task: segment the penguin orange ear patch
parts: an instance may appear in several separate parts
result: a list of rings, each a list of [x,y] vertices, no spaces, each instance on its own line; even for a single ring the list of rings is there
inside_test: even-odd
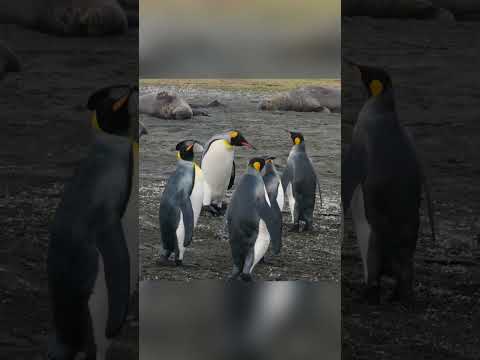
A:
[[[193,147],[193,145],[189,145],[186,150],[188,151],[192,151],[191,150]]]
[[[114,103],[112,107],[112,110],[115,112],[122,108],[128,99],[129,97],[129,95],[125,95],[125,96],[121,98],[115,102]]]
[[[253,167],[258,171],[260,171],[261,166],[260,162],[257,161],[253,163]]]
[[[230,131],[229,135],[230,135],[231,138],[236,138],[238,136],[238,132],[236,131]]]
[[[298,145],[301,143],[301,139],[298,137],[297,136],[294,140],[294,142],[297,146]]]
[[[381,81],[377,80],[372,80],[369,85],[370,90],[373,96],[377,96],[381,94],[383,91],[384,86],[383,85]]]

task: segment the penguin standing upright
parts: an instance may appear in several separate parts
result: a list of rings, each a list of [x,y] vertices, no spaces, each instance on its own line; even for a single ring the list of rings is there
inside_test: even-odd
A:
[[[282,175],[282,184],[287,197],[293,224],[291,231],[300,231],[300,221],[305,221],[304,231],[311,229],[313,224],[313,216],[317,186],[321,198],[321,194],[316,173],[312,163],[306,152],[306,148],[304,138],[301,133],[288,131],[292,139],[293,145],[288,158],[286,168]]]
[[[410,303],[413,298],[413,257],[417,241],[419,225],[419,211],[423,177],[420,165],[412,139],[399,122],[396,112],[393,87],[389,74],[382,69],[352,64],[360,71],[362,80],[368,92],[368,98],[360,112],[354,129],[352,141],[342,165],[342,204],[345,212],[351,206],[354,225],[363,261],[364,277],[367,288],[366,294],[369,301],[378,303],[380,295],[380,279],[382,275],[392,275],[396,280],[396,286],[393,297]],[[434,234],[433,223],[431,222],[433,236]]]
[[[208,207],[209,211],[215,215],[220,215],[223,205],[223,200],[226,190],[232,188],[234,182],[235,176],[234,147],[239,146],[250,148],[254,148],[243,136],[238,130],[233,130],[226,133],[213,136],[205,145],[201,163],[201,166],[205,179],[204,200],[203,205]]]
[[[233,261],[233,270],[231,275],[231,279],[235,279],[240,276],[243,280],[247,281],[251,280],[251,275],[253,270],[256,265],[264,256],[269,246],[271,240],[273,244],[281,244],[281,223],[272,208],[266,188],[260,173],[265,164],[264,158],[254,158],[249,161],[246,174],[243,175],[233,195],[227,210],[227,225]]]
[[[275,157],[270,156],[265,158],[265,165],[262,171],[262,175],[263,179],[269,198],[273,212],[278,217],[278,221],[282,224],[282,214],[284,203],[284,192],[283,187],[280,176],[277,171],[273,161]],[[273,243],[273,249],[275,254],[279,254],[281,249],[281,243],[279,244]],[[280,238],[281,241],[281,235]]]
[[[203,200],[203,177],[201,169],[193,162],[194,158],[194,149],[197,142],[193,140],[186,140],[176,144],[177,156],[177,164],[175,172],[169,179],[161,197],[159,211],[159,219],[161,239],[163,248],[163,252],[161,255],[161,261],[166,262],[171,254],[175,252],[175,261],[178,266],[182,264],[185,248],[190,245],[193,235],[193,231],[199,216]]]
[[[138,178],[136,162],[138,158],[138,88],[120,85],[102,89],[96,92],[89,98],[88,109],[94,111],[91,124],[94,128],[95,141],[89,154],[77,170],[73,178],[66,188],[51,228],[47,264],[49,291],[53,316],[54,333],[50,337],[48,359],[73,359],[78,353],[86,353],[88,359],[104,359],[111,339],[118,334],[125,321],[131,294],[137,287],[138,212],[136,202],[139,193],[134,180]]]

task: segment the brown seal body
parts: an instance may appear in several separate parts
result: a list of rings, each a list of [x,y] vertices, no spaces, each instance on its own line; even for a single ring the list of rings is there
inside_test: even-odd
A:
[[[121,6],[117,0],[46,0],[42,1],[36,0],[17,0],[13,2],[5,2],[0,8],[0,21],[4,23],[12,23],[58,35],[71,36],[95,36],[122,33],[126,31],[128,27],[128,22],[125,9]]]
[[[273,96],[260,102],[258,109],[266,111],[273,111],[277,110],[284,111],[311,112],[341,112],[341,90],[333,87],[315,86],[305,86],[293,90],[289,92],[280,93]]]
[[[162,92],[148,94],[140,96],[139,101],[139,110],[140,112],[164,119],[179,119],[177,120],[189,119],[193,117],[193,111],[187,102],[182,98],[176,94],[171,92],[161,91]]]
[[[365,16],[379,18],[409,18],[439,20],[444,22],[467,19],[476,19],[480,18],[480,2],[475,0],[384,0],[380,1],[376,0],[342,0],[342,15],[347,17],[352,16]]]

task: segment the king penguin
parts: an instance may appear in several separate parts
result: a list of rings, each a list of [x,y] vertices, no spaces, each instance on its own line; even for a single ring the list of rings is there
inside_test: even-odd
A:
[[[282,175],[282,184],[288,200],[293,225],[290,230],[293,231],[300,231],[300,221],[304,221],[305,225],[303,231],[311,230],[313,223],[313,214],[315,206],[315,201],[317,186],[321,198],[320,188],[315,170],[311,161],[306,151],[304,136],[298,132],[292,132],[285,130],[290,134],[293,145],[287,160],[287,165],[285,170]]]
[[[233,130],[226,133],[215,135],[205,145],[201,163],[201,167],[205,177],[204,200],[203,205],[208,207],[209,211],[215,215],[219,215],[222,211],[225,192],[233,187],[235,176],[234,147],[242,146],[248,148],[254,148],[244,137],[238,130]]]
[[[373,303],[378,303],[380,299],[380,279],[382,275],[390,275],[395,278],[396,284],[392,299],[397,299],[408,304],[413,303],[413,257],[417,241],[419,226],[419,212],[423,177],[419,160],[412,139],[400,123],[397,116],[392,82],[388,73],[382,69],[373,67],[358,65],[348,62],[360,71],[362,81],[368,92],[368,98],[360,111],[354,128],[352,141],[342,164],[342,205],[345,211],[351,208],[354,226],[362,258],[367,300]],[[430,212],[432,234],[434,237],[433,218]]]
[[[233,261],[233,269],[229,279],[240,278],[245,281],[250,281],[252,272],[257,263],[262,259],[267,251],[271,240],[274,246],[281,243],[281,222],[272,209],[267,190],[260,173],[265,165],[265,159],[256,157],[249,161],[246,172],[242,177],[234,192],[230,203],[227,209],[227,226]]]
[[[269,198],[272,209],[280,224],[282,224],[282,214],[284,203],[284,192],[283,187],[280,176],[277,171],[274,163],[275,157],[270,156],[265,158],[265,165],[262,171],[262,175],[263,179]],[[281,249],[281,243],[279,244],[274,244],[273,248],[276,255],[278,255]]]
[[[53,360],[74,359],[78,353],[85,353],[87,359],[104,360],[112,337],[117,335],[125,321],[131,294],[137,288],[138,210],[137,202],[138,192],[138,142],[139,138],[138,121],[138,88],[120,85],[105,88],[95,92],[89,99],[87,108],[93,112],[91,123],[95,140],[89,155],[80,165],[71,181],[66,187],[52,225],[48,252],[47,267],[50,299],[53,315],[54,332],[50,338],[48,358]]]
[[[163,251],[160,256],[163,263],[167,262],[170,255],[175,252],[175,261],[177,265],[181,265],[186,247],[190,245],[193,235],[193,230],[197,223],[203,201],[203,176],[201,168],[194,161],[194,151],[199,145],[195,140],[186,140],[176,144],[177,158],[178,159],[175,172],[169,179],[163,193],[160,201],[159,214],[160,234],[163,247]],[[199,150],[202,150],[201,144]]]

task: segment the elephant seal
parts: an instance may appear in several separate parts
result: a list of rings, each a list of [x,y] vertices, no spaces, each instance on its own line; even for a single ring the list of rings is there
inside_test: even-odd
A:
[[[268,111],[280,110],[281,111],[314,112],[320,112],[324,111],[329,112],[341,112],[341,90],[335,88],[320,86],[305,86],[287,92],[279,93],[270,98],[261,101],[258,107],[259,110]]]
[[[68,36],[96,36],[122,33],[126,31],[128,27],[128,22],[125,9],[121,6],[117,0],[46,0],[42,1],[34,0],[18,0],[13,2],[4,2],[0,8],[0,22],[5,23],[12,23],[53,34]]]
[[[403,18],[426,19],[439,20],[447,22],[456,20],[451,12],[433,1],[423,0],[385,0],[381,1],[373,0],[342,0],[342,15],[347,17],[358,16],[365,16],[377,18]]]
[[[5,77],[7,73],[12,72],[19,72],[21,67],[20,62],[18,58],[14,53],[6,44],[0,41],[0,81]]]
[[[208,116],[207,112],[200,109],[194,109],[181,97],[174,93],[165,91],[147,94],[140,96],[139,105],[139,112],[164,119],[175,119],[180,120],[189,119],[196,115],[204,116]]]

